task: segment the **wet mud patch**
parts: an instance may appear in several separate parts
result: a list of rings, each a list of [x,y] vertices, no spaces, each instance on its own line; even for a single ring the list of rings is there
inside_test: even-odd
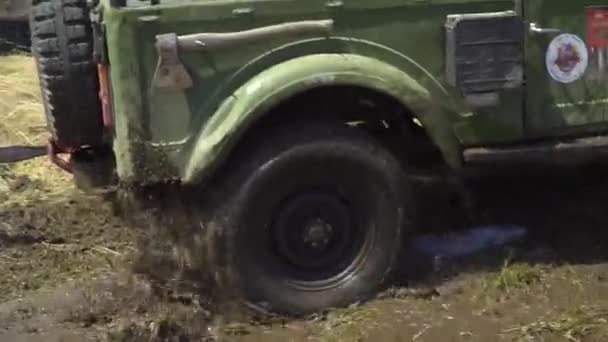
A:
[[[467,234],[467,229],[481,226],[526,227],[526,236],[504,246],[483,249],[473,254],[450,258],[433,258],[403,259],[405,269],[395,287],[379,295],[377,299],[344,309],[334,310],[309,320],[287,322],[250,330],[250,334],[233,340],[244,341],[279,341],[291,338],[295,341],[514,341],[605,341],[608,337],[608,280],[608,229],[608,213],[605,209],[608,197],[608,182],[604,176],[608,170],[605,165],[593,165],[581,168],[548,169],[541,173],[525,170],[503,178],[477,179],[471,184],[479,206],[474,220],[463,226],[461,217],[442,216],[444,230],[440,229],[439,218],[433,217],[433,234]],[[436,201],[438,217],[446,212]]]
[[[7,300],[17,297],[26,296],[29,292],[50,286],[56,286],[73,279],[84,278],[103,270],[111,270],[122,256],[127,254],[133,248],[131,233],[112,215],[111,208],[95,197],[82,195],[65,183],[66,188],[59,191],[48,191],[28,190],[21,192],[10,192],[11,198],[0,205],[0,271],[4,275],[0,280],[0,300]]]
[[[124,217],[141,216],[125,211],[130,209],[113,205],[112,194],[82,193],[75,188],[71,177],[43,158],[19,163],[0,165],[0,279],[0,341],[97,341],[111,338],[116,341],[159,341],[178,331],[177,326],[189,337],[208,335],[209,312],[203,306],[204,300],[175,289],[179,280],[175,276],[178,269],[170,252],[166,256],[164,248],[148,248],[160,255],[158,263],[152,262],[148,270],[154,270],[162,281],[155,279],[149,271],[145,277],[136,275],[139,254],[138,233],[164,243],[163,236],[154,236],[144,215],[134,228]],[[47,138],[34,61],[27,55],[0,57],[0,144],[36,145],[45,143]]]

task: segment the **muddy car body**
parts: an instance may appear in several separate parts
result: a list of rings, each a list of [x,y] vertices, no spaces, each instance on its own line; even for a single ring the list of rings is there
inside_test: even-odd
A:
[[[30,1],[20,0],[2,0],[0,3],[0,51],[3,50],[15,49],[28,50],[30,42],[30,33],[28,25],[28,17],[30,5]]]
[[[406,175],[430,172],[439,164],[455,176],[480,162],[492,165],[499,161],[560,160],[562,156],[592,157],[607,143],[606,58],[608,44],[601,35],[608,21],[608,2],[585,0],[458,0],[424,1],[405,0],[271,1],[192,1],[170,0],[133,2],[102,0],[89,7],[81,0],[40,0],[32,9],[33,50],[37,58],[53,140],[51,151],[71,153],[70,162],[57,162],[66,169],[90,179],[101,169],[110,170],[119,182],[144,186],[170,182],[198,189],[196,193],[229,210],[222,228],[207,234],[227,257],[223,259],[238,277],[234,284],[250,302],[263,302],[281,312],[306,313],[368,297],[386,282],[411,234],[418,229],[416,214],[417,194]]]

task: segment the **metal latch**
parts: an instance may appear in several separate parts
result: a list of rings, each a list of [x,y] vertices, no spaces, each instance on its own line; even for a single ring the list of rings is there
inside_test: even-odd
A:
[[[156,87],[174,90],[182,90],[191,88],[193,85],[193,81],[186,68],[179,58],[179,53],[178,36],[174,33],[156,35],[156,46],[159,57],[158,64],[154,74],[153,83]]]

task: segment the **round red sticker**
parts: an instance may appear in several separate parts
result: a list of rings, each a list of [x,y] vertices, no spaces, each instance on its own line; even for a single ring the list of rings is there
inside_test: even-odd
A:
[[[547,69],[552,78],[557,81],[563,83],[571,83],[581,78],[584,74],[588,65],[588,53],[586,45],[582,39],[575,35],[571,34],[562,34],[553,39],[549,46],[546,55],[546,63]]]

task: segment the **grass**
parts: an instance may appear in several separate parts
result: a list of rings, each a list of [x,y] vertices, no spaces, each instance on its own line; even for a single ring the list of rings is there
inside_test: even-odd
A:
[[[20,55],[0,56],[0,145],[22,144],[35,145],[44,144],[48,138],[41,100],[39,82],[36,76],[36,67],[34,61],[30,56]],[[71,188],[71,183],[67,175],[51,165],[45,160],[38,159],[10,165],[0,165],[0,198],[4,203],[10,196],[10,201],[15,202],[32,200],[36,196],[40,197],[41,193],[58,192]],[[35,181],[22,192],[15,193],[11,188],[16,180],[22,181],[27,178]]]
[[[515,289],[525,289],[534,284],[541,282],[542,278],[542,272],[538,266],[533,266],[527,263],[511,263],[509,259],[506,259],[502,267],[498,272],[488,275],[482,282],[482,287],[485,293],[494,292],[504,292],[509,293]]]
[[[583,306],[574,310],[564,313],[558,320],[541,320],[525,325],[505,330],[504,333],[511,334],[515,334],[517,339],[522,341],[547,337],[551,338],[552,341],[559,337],[571,341],[586,341],[590,340],[597,341],[602,341],[608,339],[608,310],[595,306]]]
[[[10,56],[2,56],[0,66],[0,119],[0,144],[40,144],[46,141],[46,132],[38,80],[36,76],[36,67],[32,58],[25,55],[14,55]]]
[[[362,309],[358,305],[354,305],[348,308],[340,309],[330,313],[316,324],[315,334],[318,340],[325,342],[356,341],[368,338],[368,331],[371,326],[376,324],[374,317],[375,311],[368,309]]]

